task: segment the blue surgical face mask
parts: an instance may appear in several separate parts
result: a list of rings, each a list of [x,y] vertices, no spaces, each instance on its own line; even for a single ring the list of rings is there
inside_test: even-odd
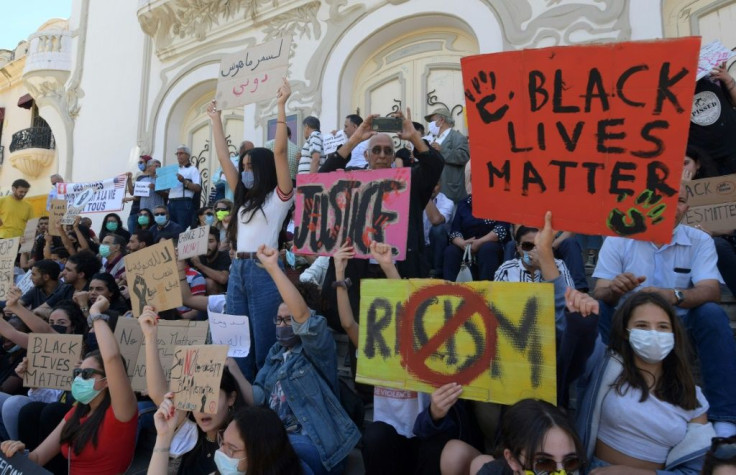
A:
[[[295,256],[293,252],[287,249],[285,253],[286,259],[287,262],[290,267],[295,268],[296,260]]]
[[[145,171],[146,165],[147,164],[140,162],[142,163],[138,163],[138,169],[141,171]]]
[[[108,257],[110,253],[110,246],[106,244],[100,244],[99,248],[99,252],[100,256],[104,257]]]
[[[206,215],[205,218],[205,224],[210,225],[210,226],[214,224],[214,215]]]
[[[241,172],[241,178],[246,188],[249,189],[253,188],[254,184],[254,175],[252,171],[248,170]]]
[[[71,388],[72,395],[75,399],[77,401],[83,404],[87,404],[93,400],[103,390],[96,390],[94,386],[97,380],[94,377],[86,380],[80,375],[73,380]]]
[[[165,225],[168,219],[167,216],[163,215],[164,216],[155,216],[154,219],[157,224],[161,226]]]
[[[522,254],[522,260],[525,265],[530,266],[532,265],[532,260],[529,252],[525,251],[523,251]]]
[[[239,471],[238,466],[241,460],[241,459],[232,458],[228,456],[220,449],[215,451],[214,461],[219,473],[222,475],[245,475],[246,471]]]

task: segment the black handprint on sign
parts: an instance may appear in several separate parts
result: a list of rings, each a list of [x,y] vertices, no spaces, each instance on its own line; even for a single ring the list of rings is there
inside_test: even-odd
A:
[[[609,228],[621,236],[628,236],[640,233],[647,229],[646,217],[650,219],[652,224],[657,224],[663,220],[662,214],[666,208],[666,203],[659,203],[663,197],[648,189],[642,192],[635,200],[633,206],[624,212],[616,208],[611,211],[608,217],[607,223]]]
[[[491,71],[487,75],[485,71],[480,71],[477,77],[473,78],[471,82],[475,93],[468,89],[465,90],[465,95],[471,102],[475,103],[482,121],[487,124],[501,119],[509,109],[509,105],[505,104],[499,107],[495,111],[488,108],[496,101],[497,97],[495,92],[496,80],[495,73]],[[514,93],[510,92],[508,98],[512,100]],[[476,103],[476,95],[480,97]]]

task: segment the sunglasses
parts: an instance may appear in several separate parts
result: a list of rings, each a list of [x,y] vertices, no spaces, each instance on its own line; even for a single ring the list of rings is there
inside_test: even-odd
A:
[[[283,317],[278,315],[274,317],[274,324],[278,325],[282,323],[284,323],[288,325],[290,325],[292,321],[292,317],[290,316]]]
[[[537,457],[534,461],[533,469],[532,473],[535,475],[549,475],[558,473],[558,462],[552,458],[546,457]],[[583,467],[583,461],[577,456],[573,455],[563,459],[562,464],[564,470],[566,474],[574,474]],[[528,474],[530,471],[526,470]]]
[[[79,368],[75,368],[73,371],[74,378],[81,376],[85,380],[92,378],[96,373],[104,377],[105,373],[99,370],[92,368],[85,368],[83,369]]]
[[[223,211],[229,211],[229,208],[216,208],[215,210],[216,212]]]
[[[527,251],[527,252],[532,250],[536,247],[534,243],[532,242],[522,242],[520,245],[520,246],[523,251]]]
[[[207,216],[213,216],[215,215],[211,212],[203,213]]]
[[[165,216],[168,214],[164,213],[154,213],[154,216]]]
[[[710,451],[716,459],[723,461],[732,459],[736,457],[736,436],[730,437],[713,437]]]
[[[374,146],[371,150],[372,154],[377,155],[381,154],[382,150],[384,154],[385,155],[389,156],[394,154],[394,151],[392,147],[386,146],[383,147],[379,146]]]

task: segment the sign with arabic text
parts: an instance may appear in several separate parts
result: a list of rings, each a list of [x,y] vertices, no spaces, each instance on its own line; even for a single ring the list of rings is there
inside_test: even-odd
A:
[[[182,301],[175,249],[171,240],[165,240],[155,245],[146,247],[124,257],[127,282],[134,316],[139,317],[146,305],[152,305],[157,312],[182,306]]]

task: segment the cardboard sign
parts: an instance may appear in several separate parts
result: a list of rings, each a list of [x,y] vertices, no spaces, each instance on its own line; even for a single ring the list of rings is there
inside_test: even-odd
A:
[[[174,247],[172,240],[167,240],[124,256],[126,272],[126,276],[133,313],[138,318],[146,305],[153,305],[158,312],[182,306],[179,277]]]
[[[24,294],[32,289],[34,285],[31,278],[32,270],[28,270],[23,276],[20,281],[17,282],[16,286],[20,289],[22,294]]]
[[[27,352],[28,363],[27,370],[24,376],[24,386],[35,388],[48,388],[66,390],[70,390],[73,377],[73,370],[82,358],[82,335],[51,334],[41,333],[29,333]]]
[[[144,181],[138,181],[134,183],[134,191],[133,196],[146,197],[150,196],[150,182]]]
[[[357,381],[378,386],[427,392],[453,381],[464,386],[462,398],[506,404],[512,404],[524,398],[539,398],[556,404],[555,308],[552,284],[494,282],[450,283],[434,280],[411,279],[407,280],[363,279],[361,283],[360,332]]]
[[[157,327],[157,345],[160,361],[167,381],[168,381],[174,355],[174,348],[178,345],[203,345],[206,341],[208,330],[208,322],[204,321],[174,320],[159,320]],[[139,325],[137,319],[120,319],[118,323],[124,322],[125,331],[118,334],[116,329],[116,335],[121,337],[117,340],[121,346],[121,353],[128,363],[128,373],[131,378],[132,387],[136,391],[146,391],[146,358],[145,353],[146,347],[142,332],[139,327],[136,331],[128,320],[135,320],[136,325]],[[137,357],[133,357],[133,347],[138,349]],[[123,350],[123,345],[132,347]]]
[[[736,202],[729,202],[731,203],[716,204],[689,208],[683,219],[683,223],[692,226],[699,226],[711,232],[730,232],[736,229]]]
[[[126,188],[127,178],[127,174],[120,174],[120,175],[100,181],[79,183],[57,183],[57,194],[58,198],[66,200],[70,207],[81,208],[77,214],[98,213],[108,213],[122,210]]]
[[[411,175],[411,168],[391,168],[379,170],[309,174],[297,175],[296,197],[294,219],[295,223],[294,240],[295,252],[306,254],[331,255],[347,238],[352,241],[358,258],[370,258],[369,246],[372,240],[391,244],[396,261],[405,259],[407,238]]]
[[[275,99],[279,88],[282,84],[282,78],[287,76],[292,37],[289,35],[248,48],[244,51],[224,57],[221,64],[216,93],[217,107],[221,109],[229,109],[260,101],[266,99]]]
[[[136,365],[141,346],[145,340],[138,319],[134,318],[119,318],[116,324],[114,335],[123,358],[126,364],[128,376],[133,378],[136,370]]]
[[[734,56],[736,56],[736,52],[732,51],[724,46],[718,39],[702,46],[700,52],[696,79],[698,80],[709,75],[712,70],[729,60]]]
[[[174,403],[177,409],[213,414],[217,413],[222,374],[226,366],[227,346],[219,345],[199,345],[195,346],[177,346],[174,351],[173,363],[171,367],[170,386],[170,391],[175,394]]]
[[[612,235],[659,242],[669,242],[674,223],[690,117],[700,38],[680,38],[670,40],[545,48],[466,57],[461,59],[471,151],[473,204],[473,216],[541,227],[546,210],[553,211],[555,228],[592,235]]]
[[[345,144],[349,138],[345,135],[344,131],[340,130],[334,135],[327,133],[323,135],[323,151],[324,155],[327,155],[336,152],[339,146]]]
[[[196,256],[200,256],[206,254],[208,249],[207,249],[209,237],[209,225],[199,227],[180,233],[177,247],[178,259],[181,260]]]
[[[156,172],[155,187],[155,191],[167,190],[178,185],[179,183],[177,176],[179,168],[179,164],[172,164],[174,165],[169,165],[158,168]]]
[[[0,301],[6,300],[7,293],[14,284],[14,265],[18,252],[20,241],[20,237],[13,237],[15,238],[4,239],[0,239]]]
[[[58,225],[62,223],[63,218],[66,213],[68,205],[67,201],[63,199],[55,199],[51,201],[49,212],[49,224],[48,231],[51,236],[60,236],[60,232],[57,228]]]
[[[38,223],[41,218],[34,218],[27,221],[23,236],[23,239],[18,252],[20,253],[31,252],[33,249],[35,243],[36,233],[38,227]]]
[[[212,343],[215,345],[228,345],[228,351],[227,356],[232,357],[244,357],[248,356],[250,349],[250,335],[249,320],[248,316],[232,315],[214,312],[208,309],[208,320]]]
[[[15,454],[11,458],[6,457],[0,450],[0,474],[5,475],[52,475],[52,472],[48,471],[30,460],[22,451]]]
[[[736,202],[736,174],[707,178],[688,181],[683,182],[687,195],[687,204],[692,207],[732,202]]]

